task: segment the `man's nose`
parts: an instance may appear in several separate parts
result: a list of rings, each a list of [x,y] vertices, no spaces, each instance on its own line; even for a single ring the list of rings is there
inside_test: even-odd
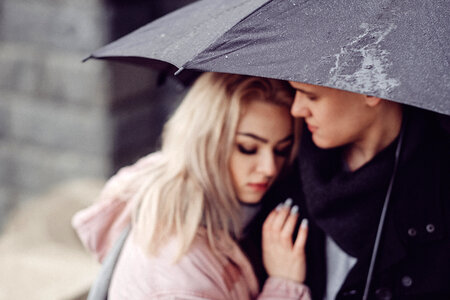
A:
[[[265,176],[270,178],[276,176],[277,172],[277,168],[275,160],[275,154],[271,152],[261,156],[261,157],[258,164],[258,170]]]
[[[303,117],[308,117],[311,113],[308,107],[307,106],[307,99],[305,99],[306,96],[299,92],[296,92],[295,96],[294,101],[291,107],[291,115],[294,117],[299,117],[305,118]]]

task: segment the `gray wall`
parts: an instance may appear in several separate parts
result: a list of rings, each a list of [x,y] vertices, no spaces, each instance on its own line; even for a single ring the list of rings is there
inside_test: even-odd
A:
[[[183,89],[174,84],[163,87],[156,87],[157,74],[151,70],[115,63],[96,61],[80,62],[93,50],[167,12],[192,1],[162,0],[158,1],[42,0],[0,0],[0,220],[5,220],[5,216],[16,204],[63,182],[76,178],[106,178],[122,166],[130,163],[156,147],[162,124],[176,102],[169,98],[177,98]]]

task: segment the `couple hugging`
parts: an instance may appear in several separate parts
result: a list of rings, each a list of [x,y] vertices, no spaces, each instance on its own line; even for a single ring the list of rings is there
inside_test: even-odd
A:
[[[108,181],[97,202],[74,216],[73,224],[85,246],[102,261],[124,229],[131,224],[131,228],[117,262],[109,288],[108,299],[359,299],[443,299],[449,296],[450,260],[450,193],[449,188],[450,140],[435,114],[371,96],[309,84],[230,74],[204,73],[197,80],[164,128],[161,149],[122,169]]]

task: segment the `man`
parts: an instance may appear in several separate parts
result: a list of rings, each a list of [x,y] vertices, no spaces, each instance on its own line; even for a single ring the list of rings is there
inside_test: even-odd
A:
[[[291,109],[291,114],[295,117],[304,118],[306,125],[311,133],[314,144],[320,148],[327,149],[346,146],[343,159],[350,170],[354,171],[369,161],[380,151],[388,146],[399,134],[402,121],[402,109],[400,104],[375,97],[319,86],[294,82],[290,83],[296,91],[296,97]]]
[[[293,116],[304,119],[307,130],[303,133],[299,158],[299,167],[271,193],[268,200],[279,201],[288,196],[293,197],[300,207],[302,214],[310,220],[310,232],[307,244],[307,283],[311,288],[314,299],[362,299],[383,206],[387,197],[389,202],[370,288],[368,299],[450,299],[450,187],[450,136],[440,125],[436,114],[402,105],[376,97],[298,82],[290,82],[297,93],[290,112]],[[388,187],[392,183],[392,193],[388,196]],[[398,163],[397,172],[393,167]]]
[[[290,83],[297,92],[291,110],[292,115],[304,119],[309,132],[305,135],[299,158],[300,173],[305,204],[311,221],[317,225],[322,238],[312,237],[309,269],[314,277],[308,279],[317,298],[361,298],[363,292],[382,209],[392,176],[393,189],[376,264],[370,295],[383,299],[413,298],[417,297],[430,299],[449,298],[450,288],[445,282],[450,278],[450,239],[449,235],[450,181],[450,158],[449,136],[439,125],[432,114],[375,97],[324,87],[295,82]],[[398,170],[393,176],[396,151],[399,151]],[[325,260],[321,273],[315,266],[314,261]],[[324,293],[316,288],[318,281],[325,281]],[[400,135],[403,135],[401,146],[399,146]]]

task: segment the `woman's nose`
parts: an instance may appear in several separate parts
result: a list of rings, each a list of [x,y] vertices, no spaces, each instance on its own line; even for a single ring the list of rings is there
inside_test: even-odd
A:
[[[293,117],[302,118],[310,116],[311,112],[307,106],[307,101],[305,98],[306,96],[299,92],[296,92],[295,98],[293,103],[291,107],[291,114]]]
[[[277,168],[274,154],[272,153],[268,153],[266,154],[261,156],[258,165],[258,171],[262,173],[264,176],[269,177],[273,177],[277,175]]]

